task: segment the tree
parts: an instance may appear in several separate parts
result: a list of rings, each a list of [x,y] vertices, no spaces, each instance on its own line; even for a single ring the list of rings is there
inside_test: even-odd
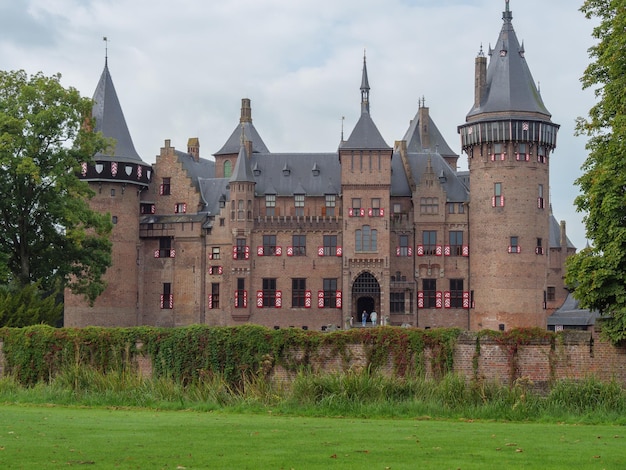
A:
[[[581,80],[584,89],[593,88],[598,102],[591,108],[587,119],[578,118],[577,133],[590,137],[586,146],[589,154],[582,168],[584,173],[576,182],[582,191],[575,201],[578,211],[585,213],[584,220],[587,236],[593,243],[569,259],[566,282],[575,289],[574,294],[582,307],[598,311],[603,315],[602,330],[605,336],[614,342],[626,339],[626,0],[586,0],[580,9],[588,19],[595,18],[600,21],[593,31],[593,37],[599,42],[588,50],[592,61],[585,71]]]
[[[84,295],[91,303],[105,288],[103,275],[111,262],[111,244],[108,237],[112,228],[110,215],[96,213],[89,208],[88,200],[93,194],[87,183],[77,178],[82,162],[91,162],[95,153],[106,148],[107,142],[101,134],[96,134],[89,124],[92,106],[91,99],[82,98],[76,89],[62,87],[59,74],[47,77],[40,73],[30,76],[23,71],[0,71],[0,195],[0,254],[0,283],[4,272],[5,281],[25,287],[36,281],[45,291],[60,285],[70,287],[74,293]]]
[[[54,327],[62,319],[63,311],[63,304],[56,299],[54,293],[48,293],[47,295],[40,290],[38,283],[34,283],[17,290],[11,286],[0,286],[0,327],[21,327],[43,323]]]

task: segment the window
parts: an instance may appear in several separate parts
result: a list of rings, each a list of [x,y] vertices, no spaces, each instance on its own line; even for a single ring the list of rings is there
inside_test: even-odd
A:
[[[263,255],[266,256],[275,255],[276,253],[276,235],[263,235]]]
[[[355,252],[370,252],[377,251],[377,230],[373,229],[368,225],[364,225],[361,229],[355,231]]]
[[[335,256],[337,253],[337,235],[324,235],[323,238],[324,245],[323,246],[323,256]]]
[[[519,243],[518,237],[516,236],[511,236],[510,239],[510,243],[508,252],[511,253],[521,253],[521,248],[518,243]]]
[[[547,289],[547,301],[555,301],[556,299],[556,292],[555,294],[556,288],[553,286],[548,286]]]
[[[246,259],[247,246],[246,245],[246,239],[238,238],[236,240],[235,255],[235,259]]]
[[[211,251],[210,259],[215,260],[219,260],[220,258],[220,248],[218,247],[213,247],[212,246]]]
[[[437,255],[437,246],[436,242],[437,236],[437,231],[423,231],[423,245],[424,255]]]
[[[209,299],[209,303],[208,308],[211,309],[218,309],[219,307],[219,298],[220,284],[218,283],[212,283],[211,286],[211,293]]]
[[[225,218],[220,218],[219,221],[219,225],[220,227],[224,227],[225,225]]]
[[[336,308],[337,278],[327,278],[323,280],[323,295],[324,301],[323,303],[325,308]]]
[[[172,237],[159,237],[159,248],[158,252],[155,252],[155,258],[169,258],[175,256],[175,252],[172,248]]]
[[[449,203],[447,204],[448,208],[448,213],[450,214],[454,214],[455,212],[455,208],[456,204],[454,203]]]
[[[502,183],[498,182],[494,184],[494,194],[492,198],[492,207],[503,207],[504,205],[504,197],[502,193]]]
[[[542,238],[537,238],[536,250],[536,254],[539,255],[543,255],[544,253]]]
[[[235,292],[235,308],[247,308],[247,294],[245,290],[245,278],[237,278],[237,288]]]
[[[459,203],[458,206],[458,213],[460,214],[464,214],[465,212],[465,207],[464,203]]]
[[[274,194],[266,194],[265,199],[265,215],[268,216],[274,216],[275,214],[276,199],[276,195]]]
[[[528,148],[526,143],[519,143],[518,146],[516,158],[519,161],[528,161],[529,159]]]
[[[223,165],[223,169],[224,177],[227,178],[231,177],[232,173],[232,165],[231,161],[227,160],[226,160]]]
[[[325,215],[328,216],[334,216],[335,214],[336,200],[336,195],[334,194],[326,194],[325,197]]]
[[[503,152],[502,144],[500,143],[496,143],[493,148],[492,161],[499,160],[504,160],[506,155]]]
[[[381,208],[381,202],[380,198],[372,198],[371,201],[371,216],[374,217],[380,217],[384,214]]]
[[[410,256],[409,253],[409,236],[407,235],[400,235],[399,238],[398,256]]]
[[[163,289],[160,301],[160,309],[173,309],[173,296],[171,292],[171,283],[163,283]]]
[[[436,308],[436,279],[422,279],[423,303],[423,308]]]
[[[263,307],[274,308],[276,305],[276,278],[265,278],[262,280],[263,292]]]
[[[111,191],[111,197],[115,197],[116,193],[114,188],[112,188]]]
[[[118,216],[113,215],[111,220],[114,225],[118,223]]]
[[[296,308],[300,308],[305,307],[306,293],[306,278],[292,278],[292,307]]]
[[[437,197],[421,197],[420,200],[420,214],[439,214],[439,203]]]
[[[400,214],[402,209],[401,204],[399,203],[394,203],[393,206],[393,213],[396,214]]]
[[[174,212],[177,213],[186,213],[186,209],[187,207],[186,203],[178,203],[175,205]]]
[[[541,146],[539,146],[537,150],[537,161],[540,163],[545,163],[546,161],[546,154],[545,147]]]
[[[162,178],[162,183],[160,187],[160,195],[170,195],[171,193],[171,184],[170,181],[172,180],[168,177],[166,178]]]
[[[304,216],[304,211],[305,195],[303,194],[296,194],[295,196],[294,194],[295,214],[297,216]]]
[[[450,308],[463,308],[463,283],[464,285],[463,279],[450,279]]]
[[[538,187],[538,193],[537,206],[540,210],[545,208],[544,197],[544,189],[543,184],[539,184]]]
[[[155,212],[155,205],[150,203],[141,203],[140,206],[140,213],[143,214],[154,214]]]
[[[405,309],[405,292],[390,292],[390,313],[395,314],[404,313]]]
[[[245,216],[245,210],[244,201],[240,199],[240,200],[237,201],[237,219],[240,220],[244,220]]]
[[[359,198],[352,198],[352,204],[349,216],[358,217],[359,217],[365,214],[364,213],[361,208],[361,199]]]
[[[453,256],[463,256],[463,231],[450,231],[449,233],[450,255]]]
[[[293,256],[306,256],[306,235],[299,234],[292,236],[292,242]]]

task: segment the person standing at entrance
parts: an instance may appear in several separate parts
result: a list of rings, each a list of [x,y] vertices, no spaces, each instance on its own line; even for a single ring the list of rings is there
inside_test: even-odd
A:
[[[366,325],[368,313],[364,310],[362,314],[362,326],[365,327]]]
[[[370,319],[371,319],[372,326],[376,326],[377,318],[377,313],[374,311],[372,311],[370,315]]]

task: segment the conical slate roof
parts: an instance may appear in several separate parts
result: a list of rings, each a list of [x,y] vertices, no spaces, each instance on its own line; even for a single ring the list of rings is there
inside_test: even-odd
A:
[[[123,114],[122,110],[108,67],[108,61],[105,61],[105,66],[95,91],[93,98],[94,104],[93,103],[92,115],[95,119],[95,130],[101,132],[104,136],[115,140],[115,146],[112,153],[107,155],[102,154],[98,154],[97,157],[110,157],[116,161],[143,162],[135,149],[134,145]]]
[[[512,24],[513,15],[509,8],[509,3],[507,0],[506,9],[503,13],[503,26],[494,49],[490,47],[489,52],[490,58],[487,73],[487,87],[479,105],[475,104],[468,114],[466,119],[475,118],[484,113],[494,113],[507,112],[512,118],[519,117],[527,117],[529,113],[538,113],[550,118],[550,114],[543,102],[526,61],[524,47],[519,43]]]
[[[255,180],[248,156],[244,145],[240,144],[240,151],[239,151],[234,170],[230,179],[229,178],[229,182],[255,182]]]
[[[266,154],[270,152],[263,141],[253,124],[252,119],[251,101],[245,97],[242,101],[240,124],[234,130],[226,142],[219,151],[214,154],[215,156],[222,155],[237,154],[240,150],[242,131],[245,135],[247,140],[251,142],[252,154],[259,153]]]

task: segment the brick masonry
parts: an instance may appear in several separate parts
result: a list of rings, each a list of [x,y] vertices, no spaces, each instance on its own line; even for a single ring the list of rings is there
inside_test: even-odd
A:
[[[453,372],[469,380],[477,378],[506,385],[511,383],[511,379],[521,379],[531,381],[536,388],[545,390],[552,381],[566,379],[577,380],[592,377],[604,382],[614,380],[626,387],[626,346],[615,346],[599,340],[586,332],[568,332],[560,335],[553,348],[549,341],[539,341],[529,345],[520,346],[514,359],[514,370],[512,371],[511,355],[506,348],[492,339],[484,337],[480,339],[479,355],[477,355],[477,334],[468,332],[461,335],[457,342],[454,354],[454,363]],[[310,367],[313,372],[335,373],[352,371],[359,372],[368,367],[366,346],[362,344],[351,344],[347,346],[345,354],[340,354],[330,345],[323,347],[308,358]],[[135,358],[138,373],[147,378],[152,375],[151,359],[143,354]],[[270,374],[277,380],[291,380],[294,374],[275,364]],[[423,365],[426,377],[434,377],[431,365],[431,350],[424,351]],[[307,360],[302,351],[295,349],[288,353],[292,363],[303,363]],[[6,365],[3,353],[3,343],[0,341],[0,378],[4,375]],[[393,374],[393,361],[391,356],[381,372],[389,375]],[[137,347],[140,351],[142,346],[138,342]]]

